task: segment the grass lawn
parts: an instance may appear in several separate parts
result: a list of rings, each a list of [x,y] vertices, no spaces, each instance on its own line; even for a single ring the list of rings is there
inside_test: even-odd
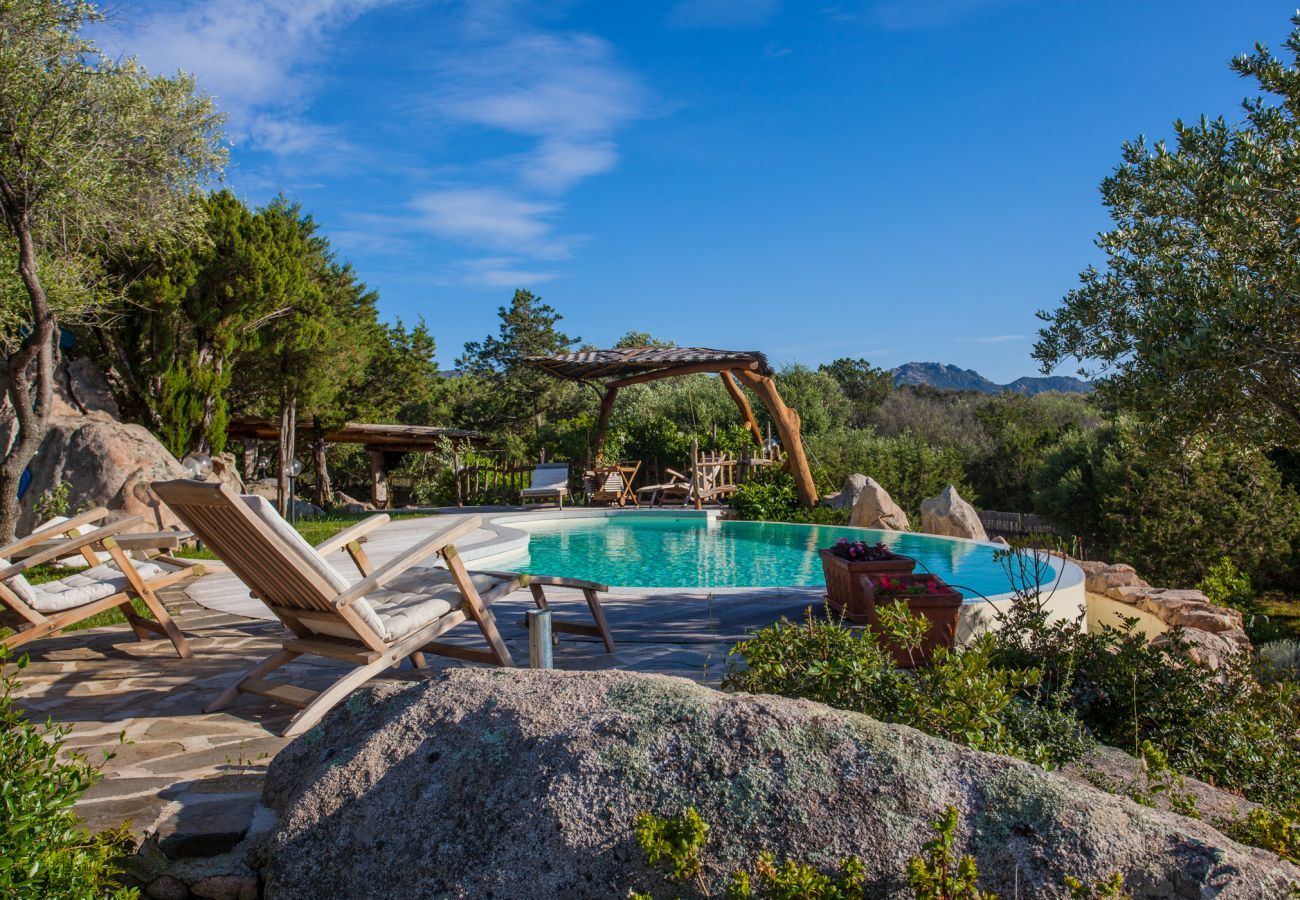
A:
[[[1258,605],[1261,613],[1269,617],[1269,637],[1276,633],[1275,639],[1287,638],[1300,640],[1300,596],[1279,591],[1269,591],[1258,598]]]
[[[295,527],[309,543],[315,545],[375,513],[337,514],[297,521]],[[58,579],[85,570],[85,566],[60,568],[45,565],[35,567],[27,573],[28,580],[35,584]],[[71,631],[117,624],[125,624],[125,618],[119,610],[115,608],[94,615],[71,626],[65,631]],[[191,559],[216,559],[215,554],[205,548],[200,550],[190,549],[177,551],[178,556]],[[426,514],[414,513],[389,513],[392,519],[415,518]],[[133,599],[133,605],[140,615],[149,616],[143,603]],[[12,633],[11,629],[0,626],[0,638]]]

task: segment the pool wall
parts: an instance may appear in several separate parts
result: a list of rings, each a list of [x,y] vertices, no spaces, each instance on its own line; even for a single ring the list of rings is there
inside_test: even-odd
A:
[[[719,510],[661,509],[576,508],[563,510],[551,509],[485,514],[483,528],[491,534],[461,551],[462,559],[477,564],[526,551],[529,540],[529,533],[516,525],[635,515],[683,519],[719,520]],[[1087,603],[1084,572],[1071,562],[1055,558],[1051,564],[1058,569],[1058,578],[1047,594],[1045,605],[1049,621],[1074,620],[1082,622]],[[996,612],[1010,604],[1012,594],[1006,593],[983,598],[966,599],[959,615],[958,642],[963,645],[979,634],[996,626]],[[751,593],[806,594],[810,603],[819,603],[825,593],[822,587],[776,586],[693,588],[629,587],[611,585],[611,593],[629,595],[672,595],[701,590],[719,594]],[[1004,545],[958,538],[927,535],[932,539],[982,545],[995,549]]]

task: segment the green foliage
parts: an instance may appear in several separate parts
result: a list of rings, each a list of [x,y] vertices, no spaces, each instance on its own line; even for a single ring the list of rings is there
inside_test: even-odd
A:
[[[1300,136],[1300,69],[1300,18],[1286,43],[1289,59],[1276,58],[1262,45],[1232,62],[1235,73],[1255,80],[1263,94],[1243,102],[1244,118],[1231,124],[1222,118],[1175,123],[1176,146],[1139,140],[1124,144],[1120,166],[1102,184],[1103,200],[1116,226],[1097,240],[1107,258],[1105,270],[1088,269],[1057,311],[1039,314],[1047,323],[1034,352],[1046,371],[1067,358],[1098,361],[1107,377],[1101,389],[1153,423],[1176,443],[1184,435],[1212,432],[1255,446],[1300,445],[1300,369],[1294,365],[1294,349],[1300,339],[1300,311],[1289,288],[1300,276],[1300,231],[1293,226],[1300,205],[1300,158],[1293,149]]]
[[[79,755],[60,757],[67,730],[47,722],[43,727],[32,723],[15,703],[16,677],[0,668],[0,791],[5,813],[0,819],[0,897],[84,898],[91,900],[108,897],[124,900],[138,896],[136,890],[124,888],[117,882],[120,872],[114,861],[125,852],[129,841],[125,828],[94,835],[83,830],[73,810],[73,804],[99,777],[98,771]],[[7,651],[0,649],[0,667],[7,661]],[[27,665],[26,656],[17,661],[19,671]]]
[[[680,817],[664,818],[644,812],[638,814],[636,822],[636,840],[651,865],[664,863],[673,878],[682,883],[698,877],[701,871],[700,852],[707,842],[709,828],[695,808],[689,807]]]
[[[1089,885],[1072,876],[1066,876],[1064,880],[1072,900],[1132,900],[1132,895],[1127,891],[1122,873],[1117,872],[1104,881]]]
[[[753,520],[778,521],[790,521],[790,517],[799,507],[797,495],[793,477],[785,473],[766,473],[740,484],[730,502],[737,518]]]
[[[70,484],[60,480],[53,488],[47,491],[34,502],[33,509],[37,522],[42,523],[56,516],[66,516],[70,506]]]
[[[1148,578],[1161,583],[1196,583],[1226,555],[1240,571],[1279,573],[1287,568],[1300,535],[1300,496],[1282,484],[1278,472],[1262,453],[1204,444],[1176,457],[1155,450],[1133,422],[1122,419],[1090,433],[1073,433],[1048,455],[1034,477],[1035,507],[1068,533],[1081,535],[1096,557],[1127,560]]]
[[[1181,638],[1177,631],[1169,633],[1167,643],[1152,645],[1130,620],[1123,629],[1106,626],[1094,633],[1082,630],[1077,621],[1046,622],[1045,592],[1032,585],[1019,591],[999,614],[1000,626],[993,637],[992,664],[1008,668],[1036,668],[1042,676],[1035,690],[1039,703],[1065,703],[1097,739],[1140,755],[1147,741],[1171,769],[1240,793],[1257,802],[1280,805],[1300,798],[1300,687],[1291,681],[1265,682],[1254,677],[1249,660],[1239,659],[1217,673],[1192,662],[1179,652]],[[1009,567],[1027,551],[1010,551],[1005,558]]]
[[[1232,822],[1220,823],[1221,830],[1230,837],[1242,843],[1261,848],[1277,854],[1281,859],[1300,865],[1300,804],[1293,804],[1289,811],[1283,812],[1261,807],[1251,810],[1249,814]]]
[[[911,859],[908,864],[907,879],[918,900],[997,900],[996,895],[978,889],[978,873],[974,857],[967,855],[957,856],[955,835],[959,812],[954,806],[948,806],[943,815],[932,825],[937,835],[923,846],[923,855]]]
[[[1270,680],[1285,681],[1300,681],[1300,641],[1292,639],[1272,641],[1261,645],[1257,648],[1258,660]]]
[[[778,863],[774,854],[769,851],[761,851],[755,866],[759,884],[756,890],[749,874],[743,870],[734,872],[725,894],[729,900],[748,900],[760,897],[772,900],[855,900],[864,896],[865,880],[865,867],[859,858],[850,858],[843,861],[839,878],[823,873],[811,866],[788,859]]]
[[[838,429],[810,436],[805,442],[818,482],[826,490],[838,490],[848,475],[858,473],[869,475],[886,488],[894,500],[914,519],[919,520],[920,501],[939,494],[949,484],[955,485],[962,496],[975,503],[976,497],[966,476],[961,452],[953,448],[936,445],[920,434],[909,431],[894,437],[883,437],[870,430],[846,430]]]
[[[976,749],[1016,756],[1050,766],[1077,759],[1086,745],[1076,728],[1074,742],[1036,731],[1041,724],[1060,729],[1060,717],[1026,715],[1021,706],[1036,701],[1016,699],[1039,681],[1036,670],[994,665],[992,639],[982,639],[964,651],[936,650],[931,665],[907,671],[896,668],[893,658],[869,629],[851,631],[832,619],[815,619],[810,609],[805,624],[798,626],[784,619],[731,648],[724,687],[734,690],[807,698],[838,708],[860,712],[881,721],[905,724]],[[888,638],[902,646],[916,646],[925,628],[900,623],[897,609],[888,625]]]
[[[893,392],[894,388],[892,373],[873,366],[865,359],[840,358],[819,367],[818,371],[830,376],[836,383],[849,406],[850,412],[846,421],[838,424],[856,428],[867,427],[872,416]]]
[[[1246,612],[1253,612],[1255,605],[1255,595],[1249,576],[1239,570],[1230,557],[1224,556],[1218,562],[1211,566],[1197,587],[1212,603]]]

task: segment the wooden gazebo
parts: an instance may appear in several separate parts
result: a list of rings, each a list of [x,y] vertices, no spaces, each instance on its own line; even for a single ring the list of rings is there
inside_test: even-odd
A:
[[[759,397],[770,415],[788,459],[801,504],[810,509],[819,499],[801,439],[798,412],[784,403],[772,377],[774,373],[763,354],[755,351],[730,351],[702,348],[638,347],[583,351],[549,356],[533,356],[525,358],[529,364],[559,378],[590,384],[602,392],[596,447],[597,459],[601,458],[611,415],[620,388],[664,378],[703,373],[716,373],[739,409],[747,429],[757,444],[762,445],[762,433],[741,385],[748,387]]]

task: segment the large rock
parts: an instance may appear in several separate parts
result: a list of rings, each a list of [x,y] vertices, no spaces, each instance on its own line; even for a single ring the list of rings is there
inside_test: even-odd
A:
[[[120,419],[120,410],[106,379],[97,366],[89,358],[65,358],[56,369],[53,401],[50,415],[58,417],[73,417],[101,412],[113,419]]]
[[[245,493],[244,484],[236,457],[230,453],[222,453],[211,456],[212,472],[209,480],[221,482],[229,487],[236,493],[241,494]]]
[[[69,484],[69,511],[103,505],[120,516],[141,515],[144,521],[138,530],[154,530],[182,526],[179,520],[153,492],[150,486],[153,481],[185,477],[179,463],[145,427],[116,421],[103,411],[85,415],[53,417],[40,449],[30,464],[32,478],[23,500],[18,532],[26,534],[36,523],[35,502],[62,482]]]
[[[953,485],[948,485],[939,496],[923,500],[921,505],[922,523],[922,531],[929,534],[973,539],[987,542],[988,537],[975,509],[970,503],[962,499]]]
[[[918,732],[806,701],[722,693],[679,679],[619,672],[568,673],[522,670],[452,669],[415,684],[382,683],[357,692],[322,723],[282,751],[270,765],[263,800],[280,815],[277,826],[252,857],[265,879],[266,895],[278,898],[355,897],[622,897],[632,888],[667,896],[700,896],[698,885],[666,887],[661,876],[648,870],[632,834],[638,812],[674,815],[693,805],[711,826],[702,875],[711,896],[721,896],[725,875],[768,849],[830,869],[844,856],[859,855],[866,866],[869,897],[912,897],[904,882],[906,863],[932,835],[930,824],[950,803],[960,810],[960,845],[976,857],[983,887],[1007,897],[1065,897],[1067,874],[1091,882],[1121,871],[1136,897],[1257,898],[1282,896],[1300,871],[1269,853],[1238,845],[1204,822],[1141,806],[1012,759],[969,750]]]
[[[851,474],[846,478],[841,490],[823,498],[821,505],[836,509],[843,509],[852,510],[868,480],[867,476],[860,474]]]
[[[905,531],[910,529],[910,523],[904,510],[895,503],[885,489],[872,478],[866,477],[863,483],[858,497],[852,508],[850,522],[851,526],[885,530]]]

